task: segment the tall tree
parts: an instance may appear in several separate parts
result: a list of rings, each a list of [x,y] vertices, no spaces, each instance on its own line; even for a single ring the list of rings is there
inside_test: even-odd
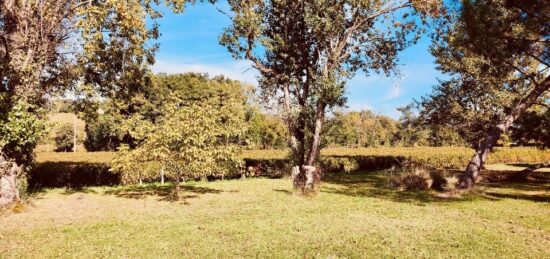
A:
[[[523,1],[509,0],[484,0],[474,1],[470,0],[459,3],[455,9],[451,7],[450,20],[443,21],[440,31],[436,34],[433,52],[436,57],[440,70],[451,75],[451,79],[443,82],[432,96],[424,100],[424,106],[428,108],[426,113],[434,119],[445,123],[460,122],[465,123],[458,126],[468,129],[474,128],[473,134],[467,134],[466,137],[476,150],[457,186],[461,188],[469,188],[473,186],[488,155],[499,139],[527,109],[538,103],[548,102],[548,89],[550,89],[550,44],[548,40],[550,35],[550,5],[544,0]]]
[[[267,98],[281,99],[290,135],[290,145],[292,152],[292,160],[301,170],[295,186],[303,187],[305,180],[304,165],[315,165],[320,150],[321,136],[326,110],[341,106],[347,101],[344,95],[346,81],[358,71],[391,74],[395,72],[398,52],[417,39],[419,30],[419,20],[424,21],[426,12],[437,13],[436,1],[424,1],[306,0],[302,1],[284,0],[230,0],[229,4],[233,13],[232,24],[220,37],[220,41],[236,59],[249,59],[261,74],[260,85],[261,93]],[[419,19],[410,14],[422,13]]]
[[[0,123],[3,130],[17,130],[21,132],[40,134],[35,126],[41,119],[41,111],[48,97],[63,90],[77,80],[83,78],[84,84],[96,86],[101,85],[102,93],[125,95],[143,81],[142,73],[146,64],[151,64],[154,49],[147,44],[149,40],[159,36],[155,26],[147,28],[146,17],[157,18],[161,14],[152,8],[162,2],[158,0],[131,0],[127,1],[107,0],[2,0],[0,4],[0,94],[1,108]],[[19,138],[5,138],[16,134],[3,132],[0,141],[2,152],[6,154],[6,160],[25,165],[29,165],[37,137],[30,137],[23,140]],[[9,186],[18,186],[15,182],[16,177],[7,170],[0,170],[1,179],[11,182]],[[165,1],[177,11],[183,8],[184,0]],[[18,127],[4,126],[14,122],[13,115],[19,120]],[[15,199],[18,195],[9,195]],[[20,122],[23,118],[28,121]],[[13,200],[5,201],[10,204]]]
[[[422,127],[419,119],[413,111],[414,104],[410,104],[403,107],[396,108],[401,114],[399,121],[399,129],[396,135],[394,140],[396,145],[405,146],[425,146],[429,145],[428,140],[430,132]]]

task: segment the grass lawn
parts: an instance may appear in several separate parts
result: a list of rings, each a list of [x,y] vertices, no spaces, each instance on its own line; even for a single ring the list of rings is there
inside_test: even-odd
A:
[[[84,258],[163,258],[167,257],[190,258],[244,257],[305,258],[373,257],[488,258],[502,257],[519,258],[550,258],[550,183],[545,181],[512,184],[508,183],[485,184],[470,194],[447,199],[434,192],[401,192],[386,188],[385,177],[379,173],[345,174],[325,177],[321,190],[316,197],[295,196],[291,192],[290,179],[253,179],[186,183],[183,187],[184,200],[180,202],[167,201],[170,186],[149,185],[142,187],[99,187],[80,190],[53,189],[37,194],[29,208],[21,213],[0,216],[0,258],[59,257]]]

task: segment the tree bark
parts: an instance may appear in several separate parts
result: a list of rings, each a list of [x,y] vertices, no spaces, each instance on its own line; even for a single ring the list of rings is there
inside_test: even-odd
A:
[[[20,198],[16,180],[17,176],[21,169],[16,163],[8,160],[0,153],[0,208],[6,207],[15,202],[19,201]]]
[[[180,199],[180,187],[181,175],[179,171],[177,171],[177,173],[175,177],[176,182],[174,183],[175,185],[173,191],[173,200],[175,201],[179,201]]]
[[[317,107],[316,115],[315,120],[313,140],[312,141],[307,160],[306,165],[313,166],[314,166],[315,163],[317,158],[318,158],[319,148],[321,141],[321,134],[324,120],[325,108],[325,104],[321,102],[320,102]]]
[[[550,87],[550,77],[546,77],[541,84],[536,84],[534,88],[525,98],[521,99],[517,105],[507,113],[503,120],[494,127],[489,134],[476,151],[474,155],[468,164],[463,175],[460,178],[456,186],[459,189],[468,189],[474,186],[478,178],[481,169],[485,163],[488,155],[490,153],[500,137],[502,133],[506,132],[523,112],[535,103],[539,97],[541,97]]]

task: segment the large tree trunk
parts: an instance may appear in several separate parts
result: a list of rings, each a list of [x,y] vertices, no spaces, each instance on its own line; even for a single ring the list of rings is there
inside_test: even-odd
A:
[[[534,89],[524,98],[519,101],[519,103],[508,112],[502,121],[497,124],[495,128],[493,128],[487,137],[478,148],[467,166],[465,171],[457,183],[457,188],[462,189],[468,189],[473,187],[486,160],[488,155],[496,144],[502,133],[506,132],[523,112],[535,103],[539,97],[541,97],[550,87],[550,77],[548,77],[541,83],[536,85]]]
[[[20,172],[21,168],[14,162],[7,160],[0,152],[0,208],[6,207],[12,204],[20,199],[16,180],[17,176]]]
[[[320,103],[316,112],[314,134],[309,151],[306,147],[306,136],[305,131],[307,126],[306,119],[306,114],[299,114],[297,118],[293,118],[290,103],[290,93],[287,85],[283,87],[285,117],[289,131],[289,146],[291,150],[291,162],[294,163],[291,174],[293,183],[295,189],[299,189],[303,193],[315,190],[320,180],[320,173],[318,169],[313,166],[317,157],[320,144],[320,138],[324,116],[325,105]],[[302,109],[299,111],[304,113],[306,109],[304,103],[299,103]]]
[[[321,102],[320,102],[317,107],[317,108],[314,127],[314,132],[312,141],[308,156],[307,162],[306,164],[313,167],[319,154],[319,149],[321,142],[321,134],[324,120],[325,108],[325,104]]]

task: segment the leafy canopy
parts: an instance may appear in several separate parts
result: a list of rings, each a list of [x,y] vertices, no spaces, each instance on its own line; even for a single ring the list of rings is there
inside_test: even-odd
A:
[[[238,140],[246,130],[244,122],[244,108],[245,100],[242,86],[239,82],[220,78],[208,79],[205,75],[189,74],[180,75],[159,75],[156,81],[160,85],[159,91],[161,98],[153,100],[158,106],[157,115],[152,121],[141,114],[135,114],[127,120],[125,127],[132,137],[138,140],[136,148],[131,150],[127,145],[122,146],[113,163],[113,170],[122,171],[126,182],[134,182],[141,177],[143,164],[158,161],[166,168],[168,175],[179,181],[181,177],[202,178],[209,176],[223,176],[238,171],[241,161],[238,155],[240,148]]]
[[[236,59],[247,59],[253,62],[254,67],[260,71],[260,93],[267,99],[282,101],[291,137],[291,145],[294,161],[299,164],[312,164],[318,155],[322,125],[326,109],[345,105],[345,82],[359,70],[363,70],[367,75],[371,72],[390,74],[395,72],[398,52],[417,40],[419,34],[422,30],[418,27],[419,19],[412,14],[420,13],[422,22],[428,13],[435,14],[438,9],[435,1],[396,1],[330,0],[307,0],[303,1],[283,0],[230,0],[229,4],[233,13],[231,26],[227,28],[221,36],[220,41]]]

